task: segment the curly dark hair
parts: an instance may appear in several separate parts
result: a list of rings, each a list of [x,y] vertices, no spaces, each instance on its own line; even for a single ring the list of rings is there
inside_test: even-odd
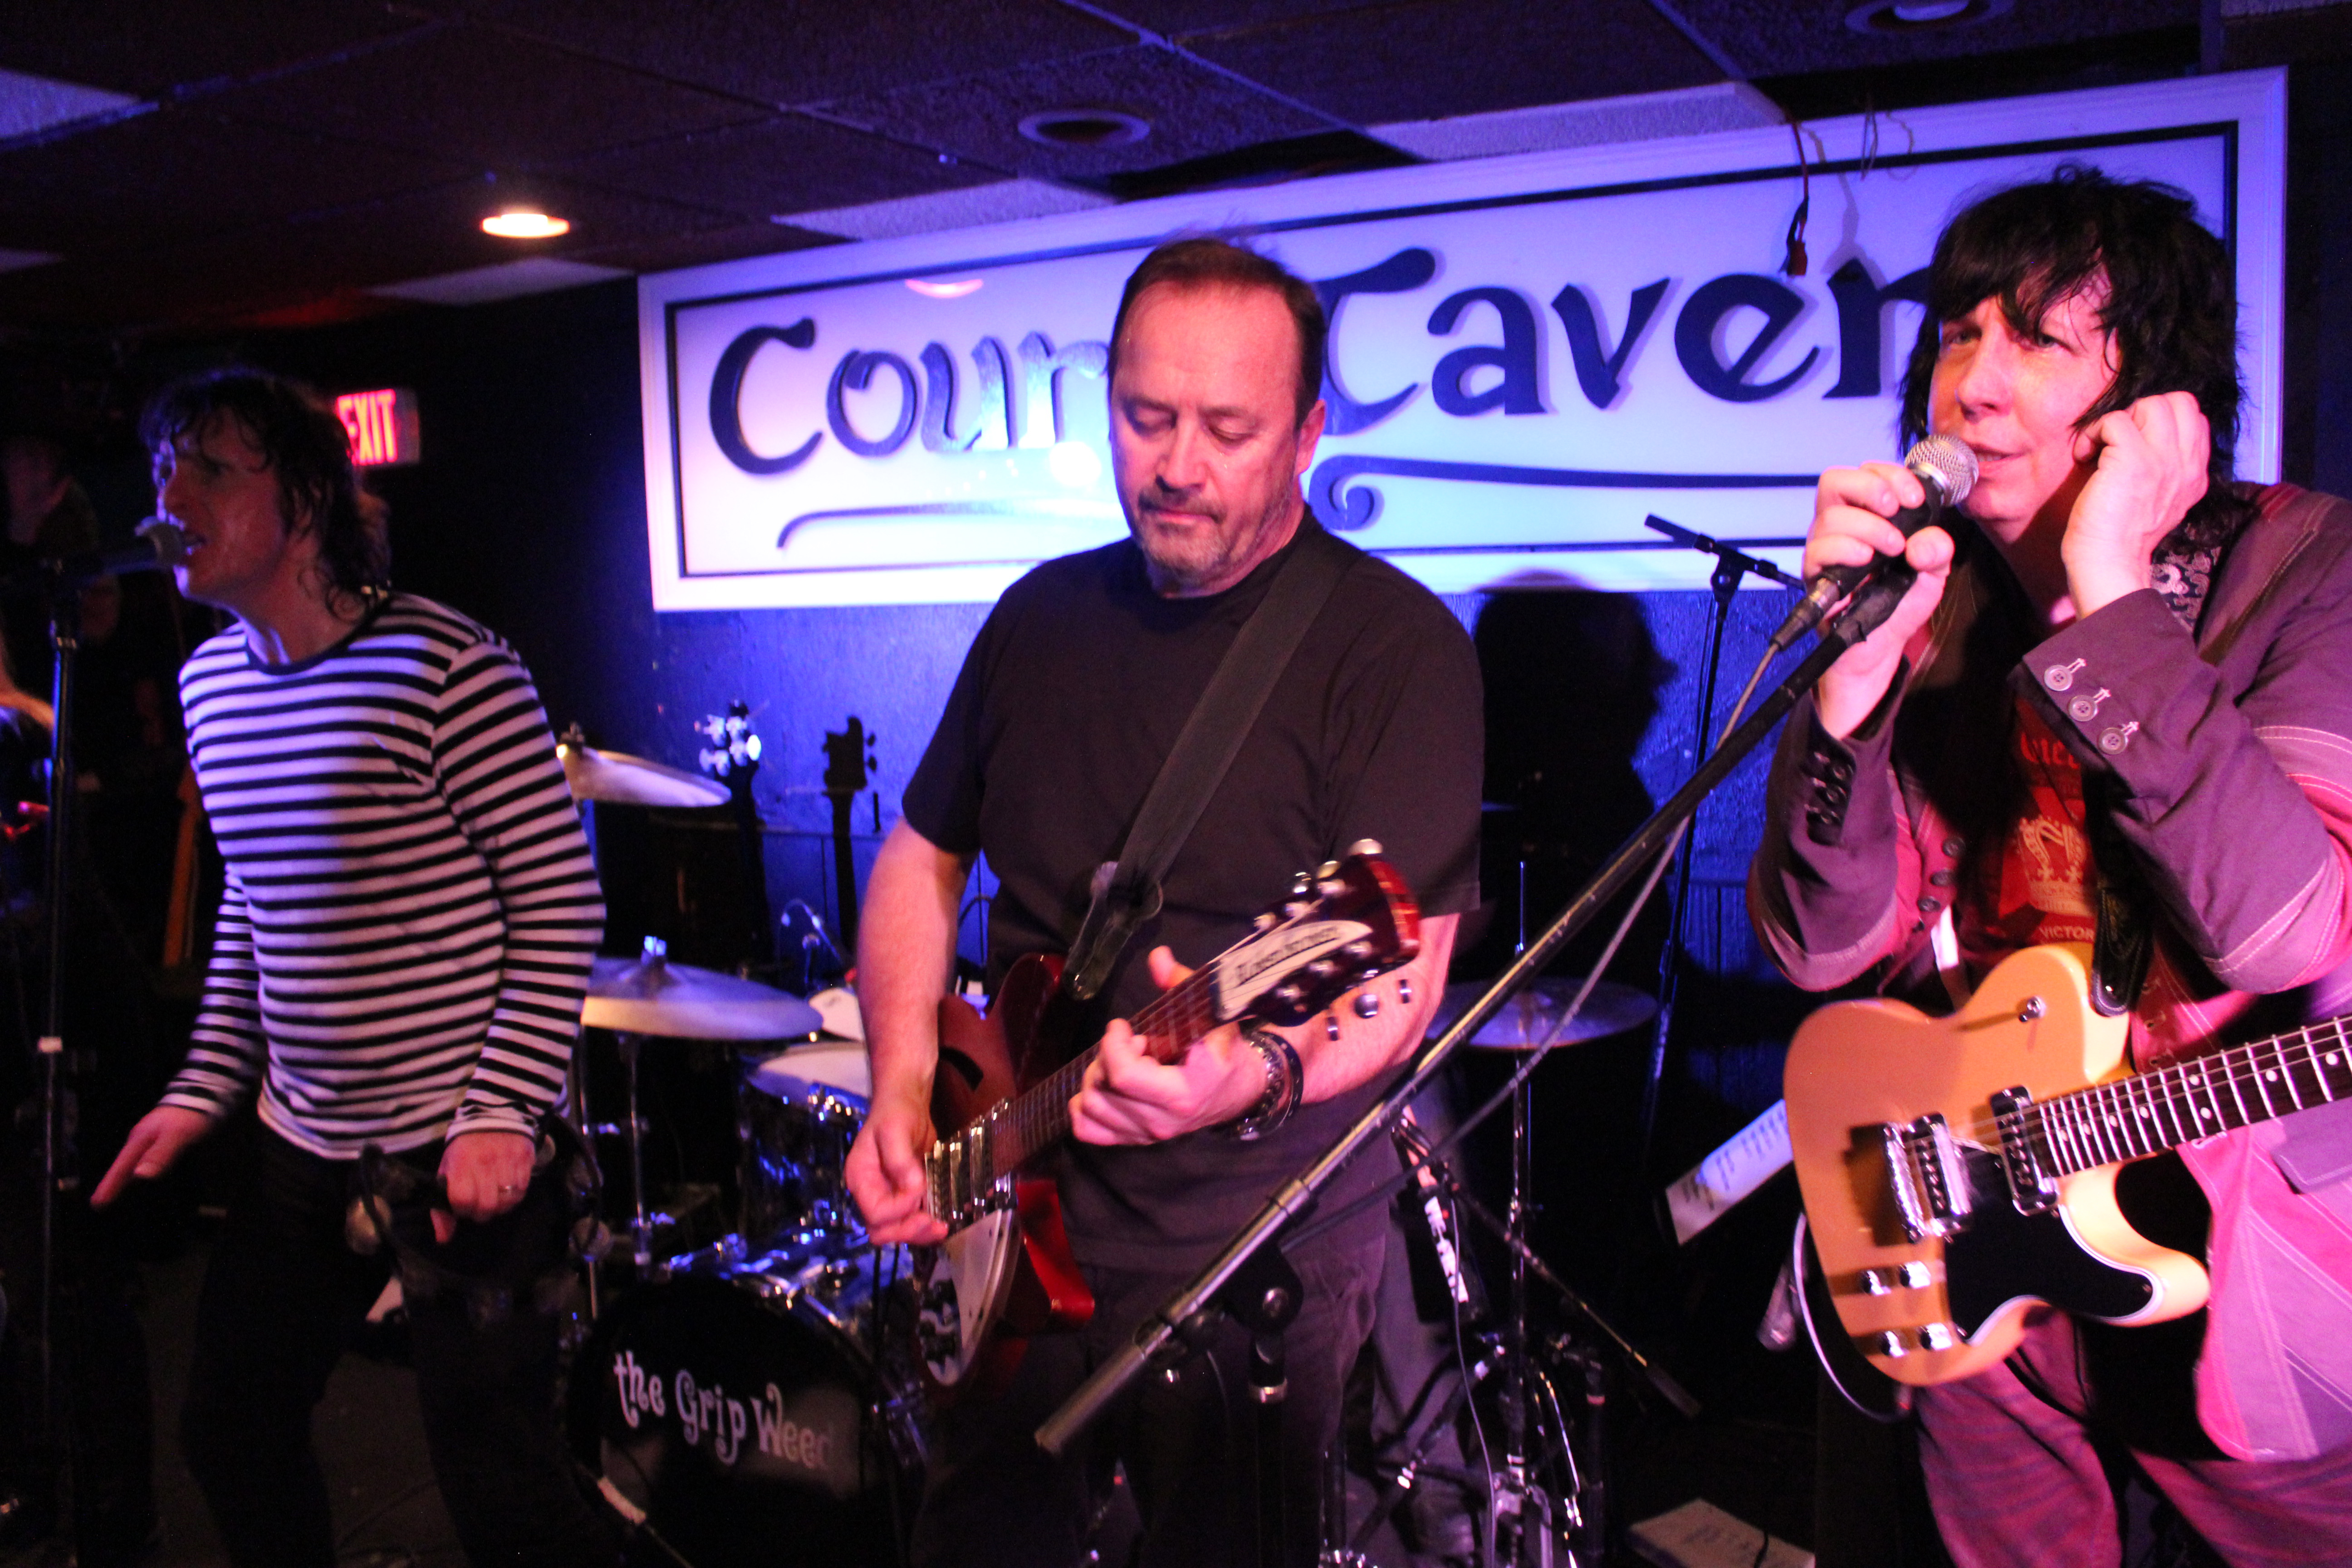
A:
[[[350,454],[349,433],[323,397],[303,383],[255,368],[230,367],[185,377],[166,386],[149,401],[140,419],[140,436],[151,452],[161,451],[222,416],[234,419],[259,449],[278,478],[282,519],[289,529],[305,517],[320,535],[320,561],[331,597],[363,602],[388,590],[390,560],[386,507],[362,485]]]
[[[2188,195],[2162,183],[2117,180],[2094,168],[2068,163],[2049,178],[2003,190],[1970,205],[1945,227],[1928,270],[1926,312],[1903,384],[1902,431],[1906,447],[1927,432],[1929,391],[1945,325],[1994,298],[2013,331],[2033,331],[2053,307],[2104,278],[2108,292],[2099,320],[2113,337],[2118,367],[2115,380],[2077,422],[2081,429],[2145,396],[2172,391],[2193,394],[2210,428],[2208,490],[2175,532],[2178,542],[2198,548],[2225,542],[2253,510],[2233,487],[2233,463],[2242,394],[2238,373],[2233,268],[2221,239],[2197,221]]]
[[[1163,285],[1181,289],[1213,288],[1265,289],[1276,294],[1291,316],[1298,334],[1299,363],[1295,402],[1295,422],[1303,425],[1320,394],[1328,329],[1327,317],[1313,287],[1274,260],[1229,239],[1198,236],[1167,242],[1150,251],[1128,279],[1114,320],[1109,350],[1108,378],[1114,377],[1124,327],[1135,301],[1150,288]]]

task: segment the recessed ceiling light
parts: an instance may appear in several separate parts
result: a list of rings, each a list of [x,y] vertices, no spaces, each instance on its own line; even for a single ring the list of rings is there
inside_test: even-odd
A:
[[[2011,11],[2013,0],[1872,0],[1849,11],[1845,18],[1847,27],[1856,32],[1876,35],[1895,35],[1971,26]]]
[[[984,279],[975,278],[957,280],[941,280],[923,279],[908,279],[904,280],[908,289],[926,297],[937,300],[953,300],[965,297],[982,289]]]
[[[1045,145],[1066,148],[1099,149],[1121,146],[1139,142],[1150,134],[1150,122],[1131,114],[1106,109],[1062,109],[1032,113],[1019,120],[1018,130],[1024,138]]]
[[[538,210],[511,208],[483,219],[480,226],[484,232],[499,237],[516,239],[536,239],[554,237],[568,233],[572,226],[568,220]]]

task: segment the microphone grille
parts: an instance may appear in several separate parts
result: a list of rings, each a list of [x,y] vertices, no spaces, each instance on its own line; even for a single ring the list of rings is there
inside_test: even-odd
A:
[[[1905,466],[1938,482],[1948,504],[1956,506],[1966,500],[1978,478],[1979,467],[1975,453],[1966,443],[1952,437],[1932,434],[1915,444],[1906,456]]]
[[[180,526],[166,518],[153,515],[140,524],[134,531],[153,548],[160,566],[167,569],[184,563],[186,558],[185,537]]]

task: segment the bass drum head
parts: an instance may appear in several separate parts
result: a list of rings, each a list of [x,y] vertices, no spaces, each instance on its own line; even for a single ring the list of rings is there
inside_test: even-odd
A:
[[[638,1510],[662,1540],[697,1568],[853,1568],[898,1564],[920,1490],[919,1443],[899,1403],[875,1379],[866,1354],[811,1308],[791,1312],[761,1300],[747,1286],[711,1277],[688,1276],[632,1291],[601,1316],[575,1368],[570,1396],[570,1430],[576,1456]],[[631,1561],[669,1560],[639,1549]]]

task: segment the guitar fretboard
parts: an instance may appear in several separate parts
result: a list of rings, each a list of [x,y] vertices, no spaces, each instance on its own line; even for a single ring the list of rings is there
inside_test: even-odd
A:
[[[1070,1131],[1069,1102],[1076,1095],[1099,1047],[1088,1047],[1065,1065],[950,1141],[962,1156],[962,1173],[971,1193],[982,1192],[1036,1156]],[[1223,1021],[1217,1009],[1219,963],[1213,960],[1140,1008],[1129,1022],[1136,1033],[1149,1037],[1147,1047],[1157,1058],[1170,1061]],[[934,1162],[951,1157],[944,1147],[933,1155]]]
[[[1999,1119],[2004,1137],[2023,1132],[2034,1141],[2044,1170],[2054,1177],[2158,1152],[2179,1144],[2352,1097],[2352,1019],[2337,1018],[2162,1068],[2071,1093]]]

